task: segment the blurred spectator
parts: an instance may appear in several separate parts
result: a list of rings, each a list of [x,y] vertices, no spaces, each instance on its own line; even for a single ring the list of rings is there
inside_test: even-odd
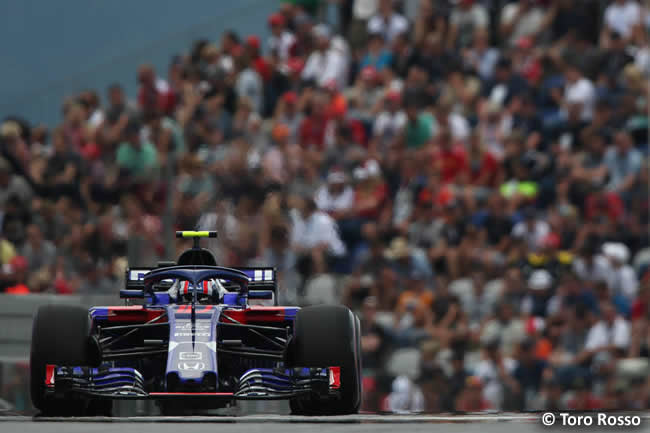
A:
[[[27,273],[28,269],[28,262],[23,256],[14,256],[9,262],[8,266],[10,267],[10,285],[5,289],[5,293],[12,295],[26,295],[30,293],[30,290],[26,284]]]
[[[518,363],[513,372],[513,378],[518,382],[518,387],[515,394],[521,397],[519,409],[527,409],[532,405],[532,401],[537,394],[541,387],[544,374],[547,366],[545,361],[538,358],[535,353],[535,345],[533,341],[529,340],[524,340],[519,346],[517,360]]]
[[[43,192],[50,196],[62,195],[66,195],[72,198],[78,198],[80,193],[80,180],[82,175],[81,171],[83,163],[77,150],[73,149],[67,139],[64,129],[58,128],[53,132],[53,153],[47,162],[47,166],[44,169],[32,174],[36,183],[43,188]]]
[[[483,397],[483,384],[482,379],[476,376],[469,376],[466,381],[466,385],[460,393],[455,402],[454,410],[458,412],[479,412],[491,409],[491,403]]]
[[[517,366],[517,362],[513,359],[509,357],[504,357],[500,351],[498,338],[496,338],[484,344],[484,353],[483,358],[476,366],[475,373],[482,389],[482,395],[490,408],[499,410],[503,409],[506,397],[519,390],[519,385],[512,375]]]
[[[495,317],[487,321],[481,329],[480,338],[482,342],[486,342],[498,336],[502,352],[507,356],[514,356],[518,344],[523,341],[526,335],[524,321],[515,316],[515,308],[509,303],[504,301],[497,306]]]
[[[381,367],[388,348],[387,334],[382,325],[377,322],[376,318],[378,303],[376,298],[372,296],[368,296],[363,301],[361,311],[361,341],[362,363],[366,369],[377,370]]]
[[[289,129],[285,124],[279,123],[273,128],[272,135],[275,144],[263,155],[262,166],[263,172],[269,182],[275,183],[281,185],[286,184],[294,173],[298,170],[300,155],[300,149],[294,144],[290,143]]]
[[[291,50],[296,42],[294,35],[286,28],[286,18],[280,13],[273,13],[268,19],[268,24],[271,30],[271,35],[268,40],[268,49],[276,53],[282,61],[286,62],[289,58],[291,54]]]
[[[387,48],[383,36],[379,33],[374,33],[369,36],[368,51],[362,59],[360,65],[361,69],[370,66],[375,68],[376,70],[381,71],[392,63],[392,53]]]
[[[379,105],[380,101],[384,95],[383,89],[378,86],[380,84],[379,73],[374,66],[365,66],[361,71],[356,85],[346,95],[351,104],[351,108],[355,109],[360,120],[370,123],[373,120]]]
[[[529,315],[542,317],[546,317],[548,303],[550,296],[550,292],[554,282],[551,275],[548,271],[541,269],[533,272],[528,281],[529,293],[523,298],[521,308],[522,312]]]
[[[473,34],[471,41],[467,46],[463,52],[463,56],[466,66],[472,69],[484,80],[490,80],[493,76],[495,67],[499,57],[499,49],[490,46],[489,41],[489,33],[483,29],[477,29]]]
[[[435,133],[437,126],[435,122],[435,118],[429,113],[425,111],[420,111],[422,107],[418,100],[416,95],[410,94],[405,102],[405,109],[407,117],[407,122],[405,130],[405,143],[408,148],[420,148],[424,146]]]
[[[377,13],[368,20],[367,29],[369,34],[381,34],[387,42],[392,42],[399,34],[404,33],[408,30],[409,23],[405,17],[394,10],[393,0],[378,0],[379,2]]]
[[[157,152],[154,146],[150,142],[142,140],[139,133],[140,125],[137,121],[131,121],[125,128],[124,133],[125,141],[120,144],[117,150],[116,159],[117,165],[129,176],[134,179],[147,177],[157,167]]]
[[[593,114],[593,110],[596,99],[595,89],[593,83],[583,75],[581,71],[577,65],[571,63],[566,66],[565,74],[567,81],[563,101],[560,103],[567,113],[569,113],[574,110],[579,113],[581,121],[590,121]]]
[[[349,26],[348,37],[352,48],[355,49],[366,42],[365,35],[366,37],[367,21],[376,13],[379,2],[379,0],[352,0],[352,18]]]
[[[102,125],[104,121],[104,113],[100,105],[100,102],[98,94],[94,90],[90,90],[83,93],[80,98],[82,104],[85,108],[87,113],[87,118],[88,126],[94,130]]]
[[[235,85],[235,89],[237,96],[240,100],[247,99],[249,100],[255,113],[260,113],[263,107],[263,94],[262,81],[256,70],[251,66],[250,61],[247,57],[243,56],[237,58],[236,67],[238,73],[238,77]]]
[[[392,261],[393,266],[398,273],[404,277],[416,275],[418,279],[428,279],[432,277],[433,273],[428,262],[427,262],[425,253],[421,249],[413,248],[409,245],[406,239],[398,237],[391,242],[390,246],[385,252],[385,257]]]
[[[521,37],[528,37],[535,38],[543,28],[543,24],[545,12],[538,1],[534,0],[518,0],[520,1],[510,3],[503,7],[500,16],[500,34],[512,47]]]
[[[482,4],[473,0],[461,0],[456,8],[452,12],[450,18],[450,27],[448,39],[448,45],[450,49],[461,48],[467,48],[475,38],[477,33],[487,29],[489,22],[487,10]]]
[[[575,393],[567,403],[568,409],[575,411],[590,411],[602,408],[603,406],[603,402],[591,392],[591,383],[587,380],[580,378],[575,381],[572,387],[576,389]]]
[[[342,257],[345,253],[345,247],[338,234],[338,229],[334,220],[327,214],[318,210],[317,206],[313,199],[309,198],[307,199],[299,199],[298,207],[291,211],[293,230],[291,234],[292,244],[300,251],[304,253],[316,248],[323,253],[327,253],[334,257]]]
[[[544,240],[550,232],[550,228],[547,222],[539,218],[535,209],[531,208],[526,208],[523,213],[523,220],[517,223],[512,230],[512,235],[517,238],[521,238],[527,243],[529,248],[534,251],[540,249]]]
[[[140,107],[145,113],[150,111],[159,110],[164,113],[169,114],[173,111],[176,102],[176,98],[171,88],[166,80],[157,76],[154,69],[151,65],[145,64],[140,66],[138,73],[138,81],[140,85],[138,93],[138,102]]]
[[[272,73],[270,63],[261,55],[261,43],[258,37],[253,34],[246,39],[246,52],[243,54],[250,59],[252,66],[260,77],[265,83],[269,81]]]
[[[578,361],[587,360],[594,357],[605,360],[608,356],[618,356],[623,354],[625,349],[629,347],[630,339],[630,329],[629,322],[616,313],[614,306],[610,303],[606,301],[599,305],[601,319],[594,324],[589,330],[585,343],[585,348],[578,356]]]
[[[125,95],[122,87],[118,84],[112,84],[107,90],[109,106],[106,111],[105,121],[103,125],[103,137],[107,144],[114,144],[119,141],[120,137],[130,118],[134,113],[134,107],[130,107]]]
[[[345,173],[341,171],[331,171],[327,177],[327,184],[320,187],[317,191],[315,197],[315,202],[320,210],[328,213],[336,219],[344,218],[354,206],[354,192],[351,186],[347,184],[347,179]]]
[[[471,383],[477,385],[470,376],[464,365],[464,353],[461,351],[454,351],[451,360],[451,371],[448,377],[448,385],[449,389],[446,393],[442,408],[448,411],[470,411],[470,406],[476,405],[475,396],[472,396],[474,401],[467,401],[467,396],[460,397],[466,385]],[[480,391],[478,396],[482,399]],[[483,406],[479,399],[479,405]]]
[[[301,73],[302,79],[323,86],[331,82],[335,82],[338,89],[344,87],[346,74],[348,69],[348,49],[345,41],[339,37],[331,35],[331,31],[325,24],[314,26],[312,34],[315,39],[316,48],[307,59],[304,68]]]
[[[40,227],[35,224],[31,224],[26,227],[27,235],[27,240],[22,249],[22,256],[27,260],[28,266],[28,270],[31,272],[35,272],[44,267],[49,267],[54,265],[57,254],[56,247],[49,241],[43,238],[43,234]]]
[[[9,197],[18,197],[21,201],[26,202],[30,200],[32,195],[31,189],[28,183],[26,182],[24,177],[14,174],[10,164],[4,158],[0,157],[0,208],[4,207],[5,204]]]
[[[392,388],[392,392],[388,395],[387,402],[387,410],[396,413],[418,413],[423,411],[425,403],[423,394],[418,385],[414,383],[406,376],[400,376],[393,381]]]
[[[637,28],[641,23],[641,10],[640,6],[636,1],[630,0],[612,0],[605,10],[604,15],[604,23],[602,37],[604,39],[603,43],[607,44],[607,40],[611,40],[613,33],[617,33],[625,40],[629,40],[633,35]]]
[[[631,187],[641,167],[642,157],[640,152],[633,147],[632,139],[628,133],[621,131],[614,136],[614,145],[605,153],[604,162],[607,168],[610,180],[606,188],[615,192],[624,193]]]
[[[407,118],[406,114],[401,108],[401,96],[400,92],[394,90],[386,93],[381,111],[379,112],[374,121],[373,128],[373,136],[379,139],[383,148],[394,139],[401,134],[407,122]]]
[[[293,142],[297,142],[299,138],[299,129],[304,116],[298,105],[298,96],[294,91],[289,91],[284,93],[278,102],[273,118],[276,122],[285,124],[289,127],[290,135],[290,140]]]
[[[558,411],[565,408],[562,400],[563,390],[561,385],[555,378],[550,378],[543,381],[541,391],[529,405],[530,410],[545,410]]]
[[[422,313],[417,309],[426,308],[430,308],[433,302],[433,293],[430,288],[426,288],[426,276],[419,270],[414,269],[411,275],[408,276],[407,285],[408,288],[400,294],[395,311],[395,319],[399,327],[404,328],[407,321],[414,320],[415,316]]]

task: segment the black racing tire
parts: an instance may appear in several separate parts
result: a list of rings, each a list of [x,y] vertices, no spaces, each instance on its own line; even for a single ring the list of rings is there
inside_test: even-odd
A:
[[[79,306],[65,305],[46,305],[40,307],[35,316],[33,324],[30,359],[30,383],[31,399],[34,406],[46,415],[81,415],[85,412],[86,406],[85,402],[59,399],[45,395],[45,372],[47,363],[62,366],[91,366],[97,363],[93,361],[90,336],[91,326],[91,320],[87,309]]]
[[[361,369],[359,320],[349,309],[343,306],[322,305],[303,308],[298,311],[294,326],[294,333],[289,350],[289,365],[297,367],[327,367],[336,366],[340,367],[340,378],[341,382],[339,399],[323,399],[314,394],[294,398],[289,401],[292,414],[303,415],[334,415],[353,414],[358,412],[361,404]]]

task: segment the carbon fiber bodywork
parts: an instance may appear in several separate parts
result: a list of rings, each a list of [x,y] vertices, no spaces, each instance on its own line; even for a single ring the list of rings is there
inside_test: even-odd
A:
[[[321,398],[337,398],[340,384],[340,370],[338,366],[317,368],[287,367],[287,352],[293,333],[293,327],[298,307],[264,306],[249,306],[249,284],[275,292],[275,270],[271,268],[254,269],[248,268],[234,269],[211,266],[173,266],[151,270],[142,269],[127,271],[127,297],[144,298],[143,305],[94,307],[89,310],[92,325],[91,350],[96,351],[101,362],[98,368],[47,365],[45,379],[45,393],[54,396],[78,395],[94,399],[212,399],[224,401],[247,399],[286,399],[310,393],[316,394]],[[201,290],[203,281],[216,278],[225,285],[238,284],[238,290],[227,293],[218,300],[198,303],[196,294]],[[174,279],[189,281],[191,300],[180,303],[170,303],[169,293],[159,289]],[[259,294],[257,299],[270,299]]]

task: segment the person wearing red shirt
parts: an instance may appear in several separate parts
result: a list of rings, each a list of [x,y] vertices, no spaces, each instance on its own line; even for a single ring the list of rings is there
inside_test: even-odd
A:
[[[427,183],[420,191],[417,198],[418,204],[425,206],[434,206],[435,208],[444,207],[453,202],[455,198],[453,190],[449,185],[441,185],[439,176],[437,173],[430,176]]]
[[[575,411],[591,411],[601,409],[603,408],[603,401],[599,398],[591,391],[589,383],[582,378],[577,378],[575,386],[576,390],[575,395],[567,404],[569,409]]]
[[[465,386],[461,391],[454,404],[454,409],[459,412],[481,412],[490,409],[490,404],[483,396],[483,389],[484,385],[481,379],[475,375],[467,377]]]
[[[250,59],[253,67],[265,83],[271,80],[272,70],[269,64],[261,54],[261,43],[259,37],[252,35],[246,39],[245,52]]]
[[[596,191],[587,197],[584,204],[585,214],[588,220],[596,220],[600,217],[607,217],[611,223],[619,223],[625,214],[625,207],[620,195],[613,192],[600,191]]]
[[[458,176],[462,174],[466,174],[469,170],[468,161],[468,156],[466,150],[460,145],[453,142],[448,129],[443,126],[438,134],[437,143],[439,147],[434,154],[434,164],[440,167],[441,179],[443,184],[451,183],[455,182]]]
[[[376,160],[369,160],[362,167],[357,167],[354,171],[354,176],[358,183],[355,189],[355,209],[358,216],[365,220],[377,220],[379,217],[388,196],[388,191],[387,186],[381,176],[381,170]]]
[[[333,118],[340,120],[344,118],[347,111],[347,103],[346,99],[342,93],[338,91],[338,87],[335,80],[331,80],[324,86],[324,90],[326,91],[329,96],[329,103],[327,109],[327,113],[328,117]]]
[[[15,295],[23,295],[31,293],[29,289],[25,284],[26,276],[28,265],[27,260],[22,256],[15,256],[10,260],[9,265],[12,271],[15,284],[5,289],[5,293]]]
[[[138,75],[138,81],[140,85],[137,97],[139,105],[143,112],[159,111],[167,115],[172,114],[176,103],[176,96],[166,80],[156,76],[153,66],[147,64],[139,66]]]
[[[630,317],[632,321],[634,321],[648,317],[650,302],[650,286],[648,283],[647,279],[650,274],[646,274],[638,295],[636,299],[632,304],[630,313]]]
[[[304,148],[316,148],[323,151],[325,138],[326,129],[329,118],[327,111],[327,96],[319,91],[312,96],[310,105],[311,113],[302,121],[299,133],[300,145]]]
[[[469,138],[470,147],[468,157],[469,180],[472,185],[478,186],[491,187],[498,184],[499,167],[499,163],[497,159],[483,144],[479,136],[476,133]]]

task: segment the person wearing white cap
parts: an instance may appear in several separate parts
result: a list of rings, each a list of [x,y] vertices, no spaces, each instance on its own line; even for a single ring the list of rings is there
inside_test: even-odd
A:
[[[535,316],[546,316],[546,312],[549,296],[549,291],[553,284],[553,278],[547,270],[543,269],[540,269],[533,272],[529,278],[528,281],[529,294],[522,299],[521,312]]]
[[[622,243],[610,242],[603,244],[602,251],[609,264],[609,268],[605,275],[605,280],[610,291],[614,295],[621,294],[626,297],[628,302],[632,301],[636,295],[638,290],[638,280],[633,268],[628,262],[630,253],[628,248]]]
[[[327,175],[327,182],[320,187],[316,192],[315,199],[318,209],[331,215],[333,218],[338,219],[347,215],[354,205],[354,189],[348,184],[346,175],[343,171],[333,170]]]
[[[308,57],[301,76],[303,80],[310,81],[314,81],[318,86],[323,87],[332,81],[336,82],[339,88],[344,88],[347,83],[347,74],[349,59],[347,45],[343,39],[338,36],[332,37],[329,27],[324,24],[320,24],[313,27],[312,34],[314,36],[316,48]]]

